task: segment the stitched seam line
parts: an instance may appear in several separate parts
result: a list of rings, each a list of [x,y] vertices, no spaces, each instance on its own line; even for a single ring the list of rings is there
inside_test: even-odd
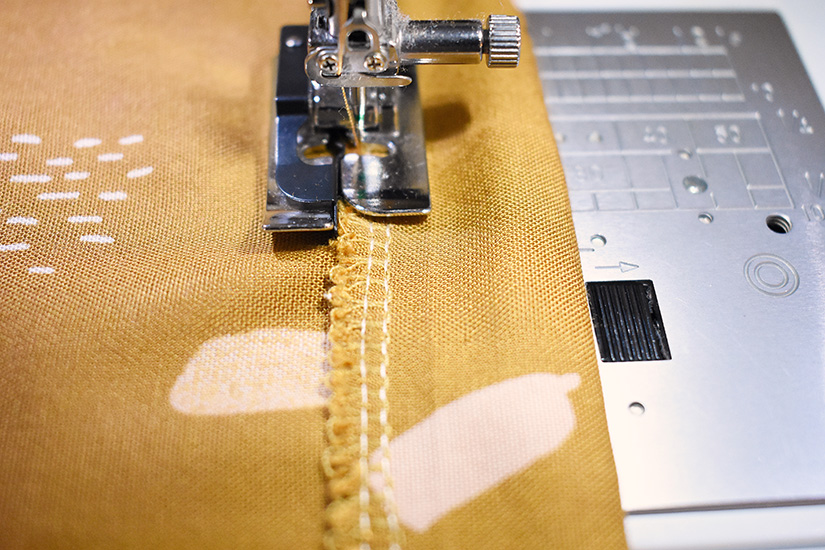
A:
[[[328,295],[331,304],[329,338],[331,344],[329,385],[332,391],[328,404],[329,418],[326,425],[327,445],[322,456],[322,465],[327,478],[327,494],[329,501],[326,512],[327,528],[324,538],[325,547],[331,550],[400,550],[403,537],[397,514],[389,461],[389,439],[392,431],[388,420],[387,377],[390,307],[389,265],[390,229],[362,218],[349,208],[339,209],[339,236],[335,243],[337,261],[330,273],[332,285]],[[371,489],[370,481],[375,475],[382,481],[378,494]],[[376,402],[375,393],[381,398]]]
[[[390,550],[401,550],[401,534],[397,514],[397,507],[394,494],[394,485],[390,469],[390,459],[389,438],[391,434],[391,428],[388,421],[389,404],[387,394],[389,383],[387,372],[389,361],[388,349],[389,337],[388,325],[390,320],[389,307],[391,299],[389,281],[390,244],[392,239],[389,225],[385,225],[385,234],[383,272],[383,283],[384,291],[381,352],[381,363],[379,369],[381,384],[379,395],[381,406],[379,418],[381,429],[380,443],[381,453],[381,471],[383,479],[384,512],[390,533]]]
[[[361,314],[353,296],[366,282],[366,262],[357,256],[356,250],[365,242],[364,235],[344,210],[339,215],[339,238],[334,242],[338,263],[329,271],[332,284],[329,295],[331,305],[329,339],[331,344],[329,385],[332,395],[328,403],[329,415],[326,425],[327,446],[322,455],[322,465],[327,478],[327,494],[329,501],[326,511],[327,529],[324,538],[324,546],[330,550],[356,549],[363,538],[359,528],[359,497],[360,475],[359,466],[360,408],[358,401],[360,378],[356,363],[359,351],[357,336],[360,332]]]
[[[374,225],[370,221],[369,226],[369,250],[367,258],[366,276],[360,332],[360,363],[359,367],[361,403],[360,414],[359,463],[360,484],[359,493],[359,508],[360,550],[370,550],[370,545],[368,541],[371,524],[369,512],[370,497],[368,484],[369,426],[369,392],[367,381],[368,375],[366,357],[367,335],[367,320],[369,304],[369,295],[375,242]]]

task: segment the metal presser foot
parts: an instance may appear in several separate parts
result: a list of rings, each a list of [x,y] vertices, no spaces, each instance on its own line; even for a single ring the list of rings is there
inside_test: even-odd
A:
[[[335,230],[337,201],[342,198],[362,213],[375,216],[423,215],[431,211],[422,116],[414,65],[442,63],[479,63],[485,55],[489,68],[518,66],[521,38],[519,18],[505,15],[489,15],[485,28],[480,20],[410,20],[399,11],[395,0],[310,0],[311,10],[309,25],[282,27],[280,53],[276,61],[273,112],[270,141],[267,202],[264,229],[278,231]]]

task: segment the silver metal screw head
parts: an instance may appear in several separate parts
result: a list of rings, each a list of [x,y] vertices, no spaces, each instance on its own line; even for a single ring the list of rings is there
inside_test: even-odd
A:
[[[487,20],[488,34],[487,66],[493,68],[517,67],[520,59],[521,37],[521,30],[519,18],[515,16],[501,15],[490,15]]]
[[[381,72],[385,70],[387,65],[386,59],[381,53],[377,52],[371,54],[367,56],[364,62],[365,68],[371,72],[376,73]]]
[[[337,73],[338,69],[338,61],[337,57],[333,54],[329,53],[325,53],[320,56],[318,60],[318,64],[322,71],[326,73]]]

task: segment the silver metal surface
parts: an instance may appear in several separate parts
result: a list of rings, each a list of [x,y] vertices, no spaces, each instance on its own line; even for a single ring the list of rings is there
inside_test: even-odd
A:
[[[486,30],[480,20],[409,20],[401,16],[395,0],[328,0],[311,3],[312,13],[309,37],[309,51],[306,59],[305,70],[310,79],[322,85],[336,87],[375,86],[404,86],[409,84],[409,79],[398,73],[404,65],[441,63],[446,64],[479,63],[486,53],[488,66],[493,68],[514,67],[518,65],[520,54],[520,22],[516,16],[492,15],[488,17]]]
[[[454,20],[440,21],[434,20],[428,21],[410,21],[403,28],[401,35],[401,58],[416,63],[430,64],[437,63],[481,63],[485,43],[483,26],[480,20]]]
[[[364,87],[368,86],[377,87],[406,86],[412,81],[408,76],[394,74],[372,74],[366,67],[367,58],[374,54],[370,53],[360,56],[354,69],[347,70],[339,75],[334,73],[340,69],[340,63],[334,63],[334,69],[324,70],[324,59],[338,59],[335,50],[330,48],[317,48],[306,57],[306,73],[311,80],[325,86],[336,87]],[[348,64],[345,68],[351,67]]]
[[[384,123],[372,131],[363,133],[369,138],[363,145],[364,153],[349,152],[342,157],[339,164],[340,190],[344,199],[362,213],[378,216],[419,215],[430,213],[430,202],[423,120],[417,84],[414,80],[408,87],[389,89],[385,110],[393,109],[392,116],[384,115]],[[382,151],[377,154],[370,152],[370,144],[375,146]]]
[[[454,63],[480,63],[485,53],[488,67],[497,68],[518,67],[521,44],[521,30],[519,18],[515,16],[501,15],[489,15],[484,29],[480,20],[414,21],[408,22],[401,31],[400,56],[403,61],[410,61],[417,64]]]
[[[520,20],[516,16],[499,15],[489,15],[488,20],[487,66],[494,68],[517,67],[520,59],[521,39]]]
[[[301,157],[297,144],[301,130],[306,125],[307,113],[277,114],[277,99],[273,99],[271,118],[266,207],[263,216],[263,229],[273,231],[327,231],[335,228],[335,206],[333,200],[335,183],[331,162],[311,164]],[[300,193],[313,199],[309,201],[290,192],[296,184],[312,184],[311,193]],[[291,49],[296,49],[302,44],[301,39],[292,33],[285,32],[281,39],[284,44],[292,43]],[[276,62],[273,73],[274,77],[273,89],[277,88],[278,67]]]
[[[629,550],[825,550],[825,505],[813,505],[802,506],[764,507],[648,514],[635,514],[626,517],[624,524]]]
[[[780,18],[767,13],[623,13],[549,14],[530,13],[526,19],[533,37],[547,105],[567,177],[585,279],[589,281],[651,279],[654,283],[673,358],[668,361],[599,364],[606,410],[624,510],[632,515],[762,508],[813,510],[825,501],[825,116]],[[825,540],[805,539],[812,546]]]
[[[291,79],[283,86],[273,85],[279,91],[274,100],[270,142],[269,177],[264,229],[279,231],[320,231],[334,229],[336,224],[336,200],[341,197],[363,213],[378,216],[422,215],[429,213],[430,205],[422,115],[416,83],[396,88],[332,88],[308,82],[295,82]],[[296,66],[296,61],[303,62],[303,56],[294,49],[284,49],[280,57],[283,65]],[[282,34],[282,42],[285,46],[297,29],[306,27],[288,27]],[[355,128],[351,128],[347,115],[348,107],[353,113]],[[353,131],[362,137],[356,140]]]

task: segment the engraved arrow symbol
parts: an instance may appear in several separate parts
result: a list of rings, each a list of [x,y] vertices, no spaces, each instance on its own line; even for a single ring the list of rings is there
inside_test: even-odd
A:
[[[635,264],[624,262],[619,262],[619,264],[614,266],[596,266],[596,269],[617,269],[624,273],[634,270],[639,268],[640,266]]]

